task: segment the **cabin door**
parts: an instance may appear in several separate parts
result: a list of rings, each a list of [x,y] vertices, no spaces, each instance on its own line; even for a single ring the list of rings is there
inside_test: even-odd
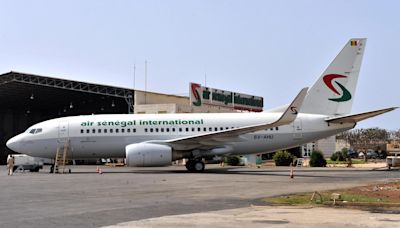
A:
[[[293,123],[293,139],[295,140],[299,140],[303,138],[302,129],[302,124],[301,119],[297,118],[296,119]]]
[[[66,121],[61,121],[63,122],[59,122],[58,139],[59,143],[64,143],[68,140],[69,136],[69,123]]]

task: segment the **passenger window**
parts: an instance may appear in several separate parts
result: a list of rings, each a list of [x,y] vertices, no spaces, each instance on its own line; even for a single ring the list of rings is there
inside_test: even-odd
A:
[[[273,131],[273,128],[270,128],[271,131]]]
[[[97,132],[96,131],[95,129],[92,129],[92,132],[93,134]]]
[[[115,132],[118,133],[119,133],[119,129],[115,129]]]
[[[113,133],[113,129],[110,129],[110,133]]]
[[[212,127],[209,127],[209,131],[211,132],[212,131]]]
[[[90,133],[90,130],[88,129],[87,128],[86,133]]]
[[[223,127],[220,127],[220,130],[223,130]]]
[[[182,132],[182,128],[179,128],[179,132]]]
[[[101,133],[101,129],[98,129],[98,133]]]
[[[157,128],[155,128],[155,132],[159,132],[159,129]]]
[[[136,130],[135,127],[134,129],[132,129],[135,134]]]
[[[107,129],[104,129],[104,133],[107,133]]]
[[[175,128],[172,128],[172,132],[175,132]]]
[[[203,131],[206,132],[207,130],[206,126],[205,128],[204,126]]]
[[[277,127],[274,129],[279,130],[279,128]]]
[[[189,128],[186,128],[186,132],[190,131],[189,130]]]
[[[149,129],[145,128],[145,132],[148,132],[148,130]]]
[[[195,130],[195,128],[192,128],[192,132],[196,131]]]
[[[162,131],[160,132],[164,132],[164,128],[159,129]]]
[[[154,129],[150,128],[150,132],[153,132],[153,130]]]
[[[128,127],[127,132],[128,133],[130,133],[131,128],[130,130]]]
[[[82,129],[80,131],[82,135],[84,132],[84,130]]]
[[[125,129],[121,129],[121,133],[124,133],[125,131]]]
[[[218,129],[219,128],[215,127],[215,131],[218,131]]]
[[[200,126],[198,129],[199,133],[201,130]]]
[[[227,130],[230,128],[228,127],[224,128]]]
[[[166,132],[170,132],[170,129],[168,128],[166,128]]]

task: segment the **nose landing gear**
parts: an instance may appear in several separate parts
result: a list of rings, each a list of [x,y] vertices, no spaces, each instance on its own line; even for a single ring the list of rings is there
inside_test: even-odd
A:
[[[188,160],[186,164],[186,167],[188,171],[193,172],[200,172],[204,171],[205,165],[203,161],[201,160]]]

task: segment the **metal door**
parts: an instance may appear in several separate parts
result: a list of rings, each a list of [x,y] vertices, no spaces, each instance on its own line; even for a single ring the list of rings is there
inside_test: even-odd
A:
[[[59,142],[66,142],[67,138],[68,140],[69,134],[69,123],[66,121],[61,121],[63,122],[59,122],[59,126],[58,135]]]
[[[301,119],[297,118],[296,119],[293,123],[293,139],[298,140],[303,138],[302,129],[302,124]]]

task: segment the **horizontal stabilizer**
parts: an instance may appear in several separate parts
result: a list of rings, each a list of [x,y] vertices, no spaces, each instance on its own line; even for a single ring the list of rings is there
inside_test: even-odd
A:
[[[342,116],[338,117],[334,117],[326,119],[327,122],[332,123],[355,123],[369,118],[383,114],[387,112],[393,111],[394,110],[398,108],[396,107],[392,107],[390,108],[389,108],[378,110],[367,112],[356,114]]]

